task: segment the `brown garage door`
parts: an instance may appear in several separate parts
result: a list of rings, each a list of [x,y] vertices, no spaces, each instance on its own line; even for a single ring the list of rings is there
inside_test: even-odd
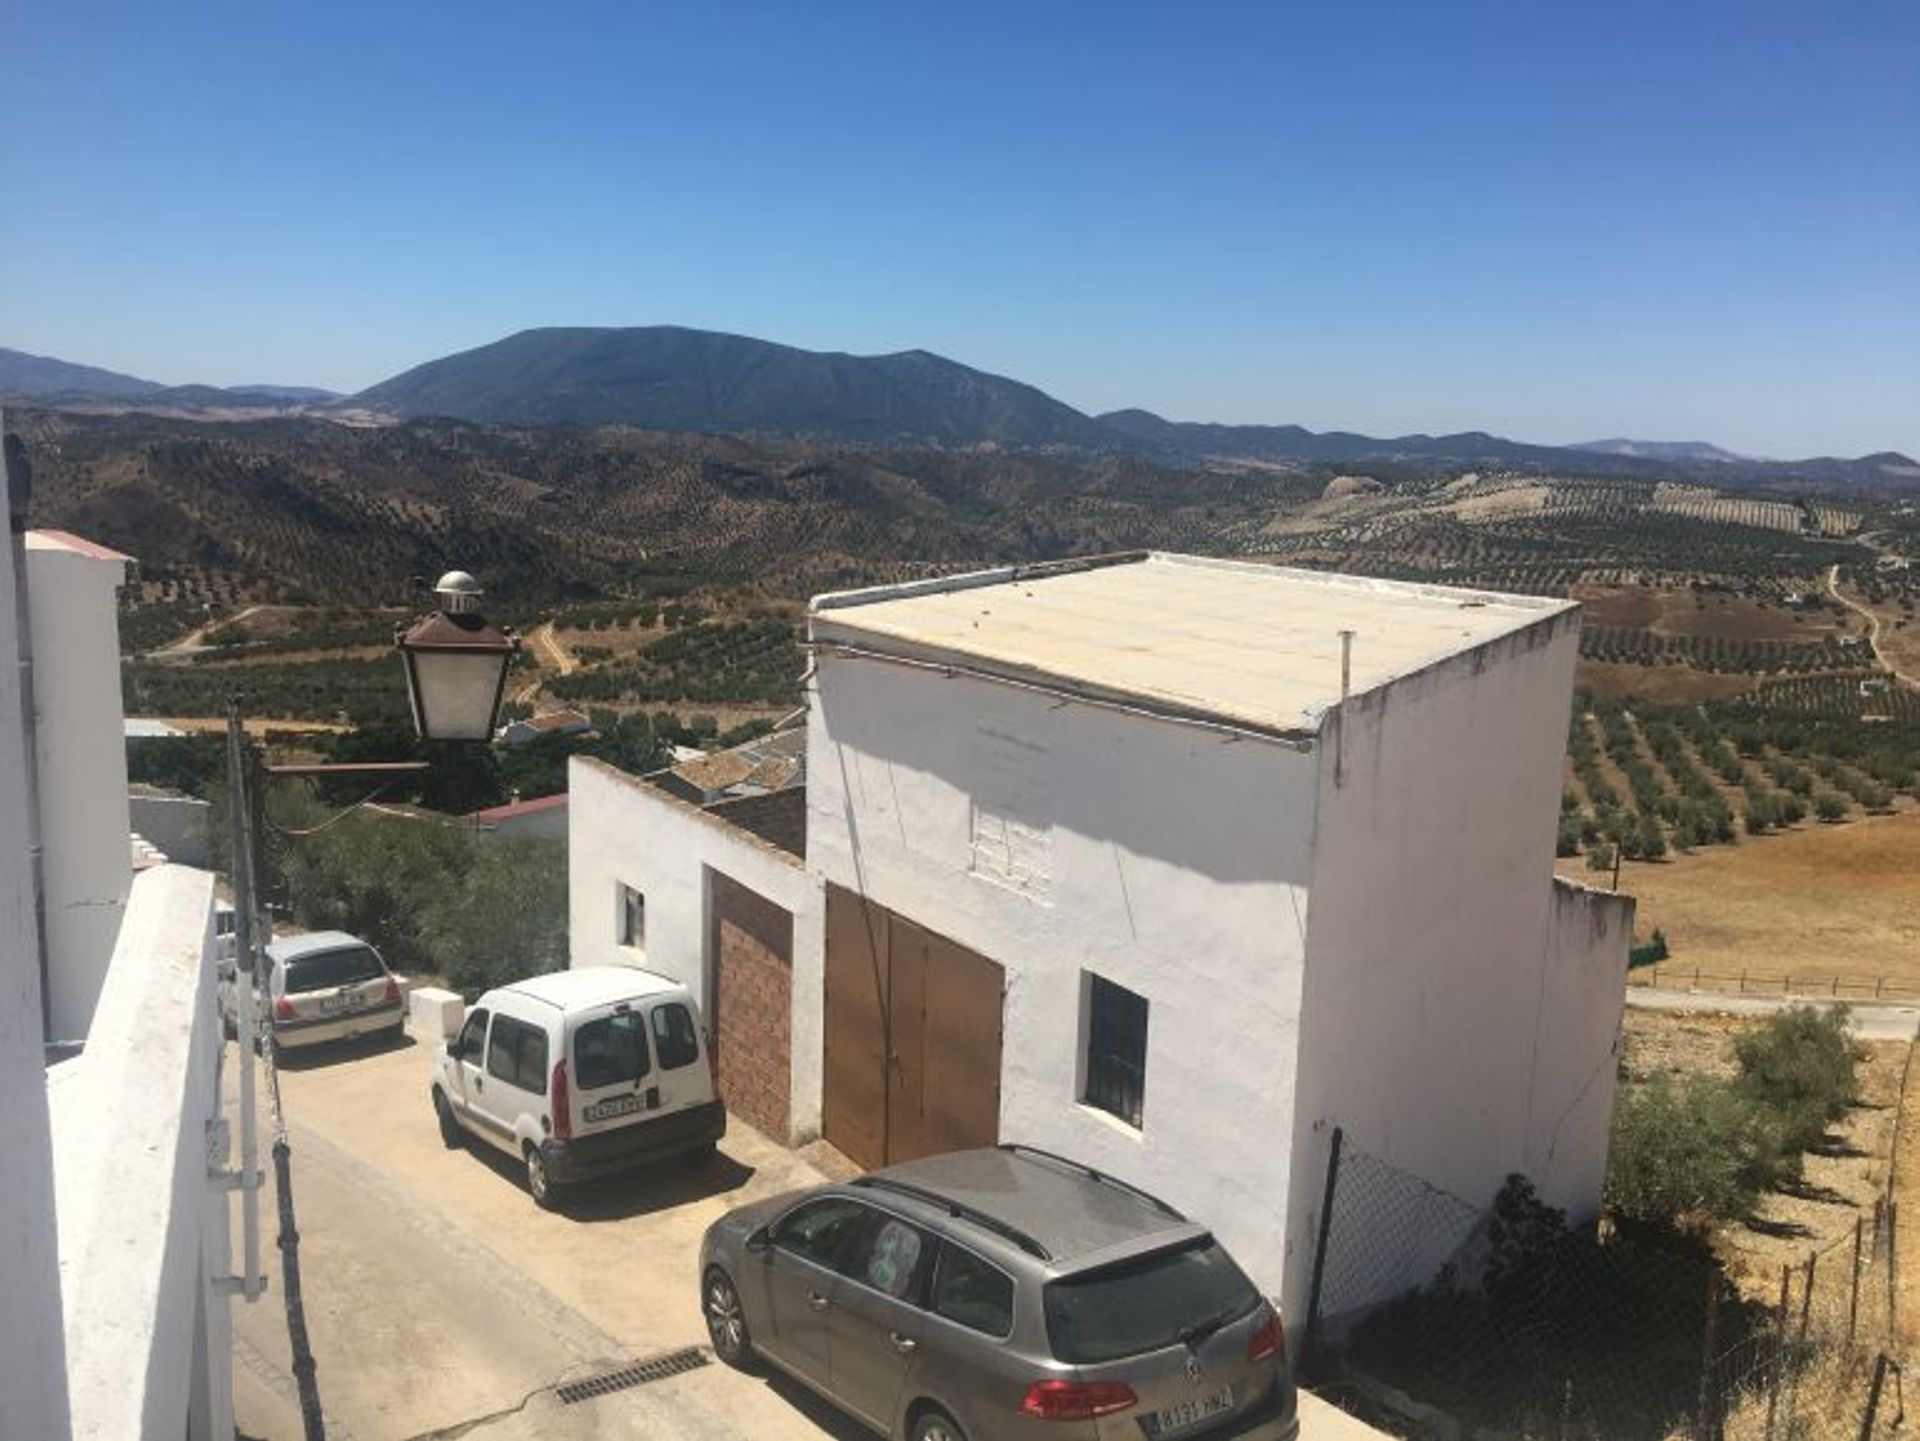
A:
[[[861,1165],[875,1166],[998,1141],[1003,969],[985,957],[838,887],[828,886],[823,1130],[828,1140]]]
[[[720,873],[708,871],[712,932],[710,953],[714,959],[712,1032],[719,1089],[728,1110],[782,1143],[789,1135],[792,914]]]

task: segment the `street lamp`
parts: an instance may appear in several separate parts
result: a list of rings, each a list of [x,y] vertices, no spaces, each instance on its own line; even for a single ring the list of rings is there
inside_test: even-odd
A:
[[[409,697],[417,735],[423,740],[487,740],[492,736],[509,665],[519,646],[518,638],[489,623],[478,611],[482,590],[470,574],[450,570],[433,587],[440,608],[418,619],[395,638],[405,664]]]

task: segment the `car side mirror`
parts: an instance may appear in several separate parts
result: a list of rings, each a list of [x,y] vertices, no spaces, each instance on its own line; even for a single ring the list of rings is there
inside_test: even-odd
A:
[[[771,1247],[772,1242],[769,1228],[764,1226],[750,1233],[744,1242],[744,1249],[750,1253],[759,1254],[768,1251]]]

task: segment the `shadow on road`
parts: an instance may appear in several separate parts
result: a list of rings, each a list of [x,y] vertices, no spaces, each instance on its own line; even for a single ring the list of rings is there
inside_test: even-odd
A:
[[[820,1397],[809,1388],[763,1362],[756,1362],[755,1371],[770,1390],[824,1433],[838,1441],[870,1441],[874,1434],[851,1417]]]
[[[755,1169],[738,1161],[721,1150],[708,1157],[676,1157],[569,1188],[558,1196],[554,1210],[567,1218],[586,1223],[616,1221],[663,1211],[697,1200],[719,1196],[743,1187],[755,1175]],[[525,1189],[525,1169],[519,1161],[477,1139],[469,1138],[465,1148],[470,1157],[497,1173],[507,1183]]]
[[[372,1056],[383,1055],[414,1049],[418,1044],[410,1035],[377,1033],[375,1035],[343,1041],[328,1042],[307,1047],[283,1048],[276,1052],[275,1065],[278,1070],[292,1072],[310,1070]]]

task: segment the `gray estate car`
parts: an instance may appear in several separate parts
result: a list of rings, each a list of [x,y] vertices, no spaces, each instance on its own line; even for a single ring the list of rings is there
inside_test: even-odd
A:
[[[1075,1162],[1027,1147],[1009,1145],[933,1157],[736,1209],[708,1228],[699,1257],[703,1308],[715,1353],[736,1367],[763,1357],[887,1436],[905,1441],[1066,1441],[1288,1441],[1297,1434],[1296,1397],[1279,1316],[1210,1233],[1148,1194]]]

